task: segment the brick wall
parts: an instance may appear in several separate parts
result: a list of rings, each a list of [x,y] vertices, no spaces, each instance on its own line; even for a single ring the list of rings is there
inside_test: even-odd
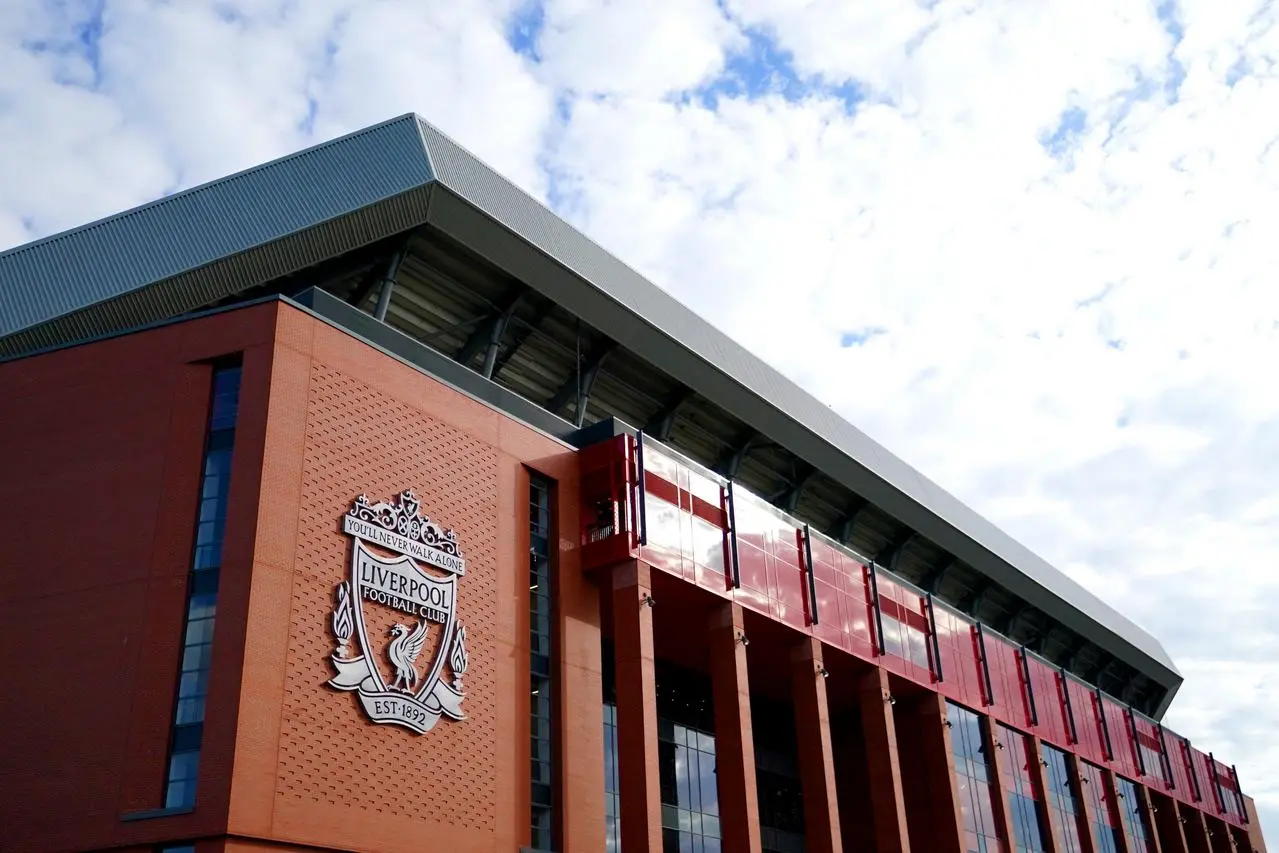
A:
[[[230,352],[245,351],[246,383],[267,381],[276,310],[260,307],[0,364],[0,498],[8,516],[0,542],[0,647],[6,652],[6,687],[0,709],[0,822],[5,850],[50,853],[207,835],[225,826],[242,638],[219,624],[214,647],[211,708],[229,708],[230,713],[211,715],[206,727],[206,752],[196,814],[133,822],[120,820],[127,812],[160,807],[178,667],[211,373],[206,360]],[[253,492],[256,474],[251,452],[235,456],[232,497]],[[230,552],[247,531],[233,521],[227,526]],[[249,570],[243,547],[239,572]]]

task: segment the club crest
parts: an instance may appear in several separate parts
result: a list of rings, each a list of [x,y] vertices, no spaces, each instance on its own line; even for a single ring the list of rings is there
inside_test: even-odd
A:
[[[400,725],[420,734],[430,731],[442,717],[462,721],[463,677],[468,665],[465,630],[457,617],[457,585],[466,568],[454,531],[443,529],[419,513],[420,504],[409,489],[390,502],[372,503],[362,494],[343,517],[343,532],[353,538],[349,578],[338,584],[331,626],[337,645],[330,659],[337,672],[327,684],[339,690],[356,692],[359,703],[372,722]],[[394,553],[391,557],[380,555],[375,548]]]

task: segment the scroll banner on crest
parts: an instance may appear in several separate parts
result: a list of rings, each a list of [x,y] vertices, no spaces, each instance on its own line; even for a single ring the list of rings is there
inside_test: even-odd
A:
[[[330,658],[338,673],[328,682],[335,689],[357,692],[359,700],[366,713],[374,722],[400,724],[420,734],[430,731],[444,714],[455,720],[466,719],[460,707],[464,696],[441,680],[437,681],[430,692],[419,699],[407,693],[381,690],[372,672],[367,658],[363,655],[347,660],[334,655]]]

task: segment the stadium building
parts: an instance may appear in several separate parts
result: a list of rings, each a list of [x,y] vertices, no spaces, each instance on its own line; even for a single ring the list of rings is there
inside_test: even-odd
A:
[[[1254,807],[1231,763],[1160,724],[1182,678],[1157,640],[986,521],[519,190],[427,123],[412,114],[0,255],[0,499],[10,509],[0,547],[0,639],[10,671],[0,709],[0,847],[9,851],[507,851],[727,853],[858,851],[1108,853],[1265,851]]]

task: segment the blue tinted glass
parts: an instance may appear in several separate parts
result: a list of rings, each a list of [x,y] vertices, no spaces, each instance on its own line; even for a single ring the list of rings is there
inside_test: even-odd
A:
[[[228,429],[235,426],[238,409],[238,402],[241,374],[241,369],[237,367],[217,371],[214,375],[214,382],[212,412],[210,426],[212,430]]]

